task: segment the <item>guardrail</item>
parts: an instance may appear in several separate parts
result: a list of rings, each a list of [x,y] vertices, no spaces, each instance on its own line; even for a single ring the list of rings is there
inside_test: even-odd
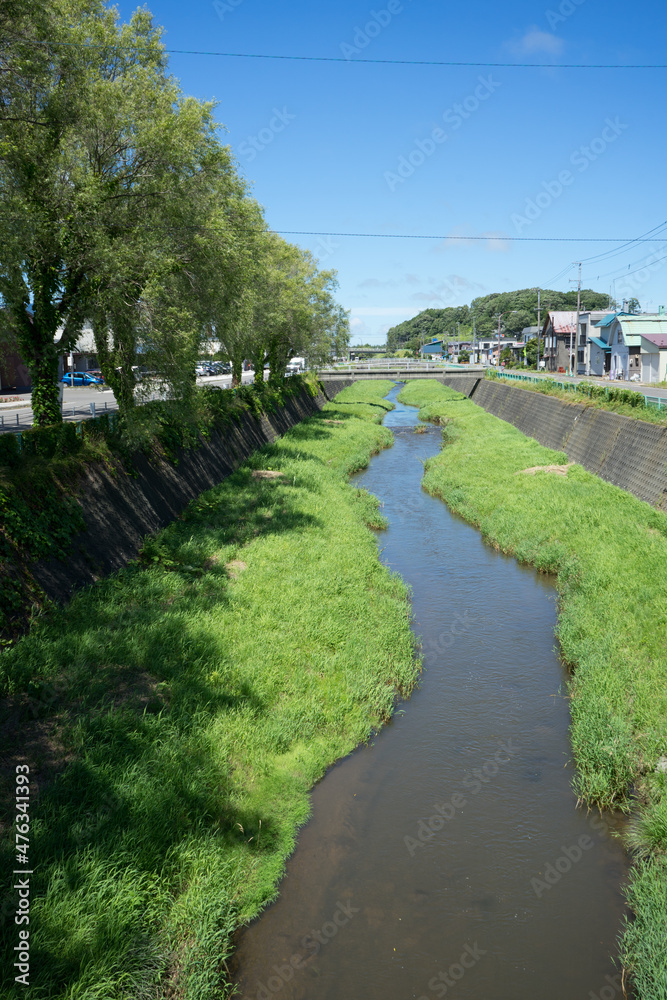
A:
[[[103,407],[92,400],[86,407],[76,406],[76,404],[62,406],[62,412],[63,420],[70,420],[77,421],[77,414],[80,420],[84,419],[81,415],[85,415],[85,419],[95,419],[101,413],[109,413],[117,411],[117,404],[113,401],[110,406],[106,400]],[[33,417],[31,407],[25,407],[10,416],[0,413],[0,431],[12,431],[16,432],[16,428],[20,428],[23,423],[31,428]],[[27,418],[25,422],[21,418],[25,416]]]
[[[581,386],[595,385],[599,389],[604,388],[604,398],[609,398],[610,391],[615,392],[623,391],[619,386],[599,386],[594,383],[556,380],[550,377],[544,377],[514,372],[508,372],[498,373],[494,372],[493,378],[514,381],[531,382],[535,384],[541,384],[548,381],[550,385],[565,391],[579,392],[581,396],[588,394],[581,391]],[[636,390],[623,387],[624,391],[643,397],[645,407],[667,408],[667,399],[662,397],[648,394]]]

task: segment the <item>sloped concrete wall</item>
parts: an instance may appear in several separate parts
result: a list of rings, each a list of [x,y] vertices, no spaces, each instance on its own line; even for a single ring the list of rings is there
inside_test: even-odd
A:
[[[489,380],[482,380],[472,395],[473,401],[489,412],[512,424],[524,433],[547,447],[564,451],[570,459],[597,475],[661,509],[667,509],[667,428],[624,416]],[[465,391],[458,378],[452,387]]]
[[[326,395],[327,400],[331,400],[341,391],[354,383],[358,379],[346,378],[342,378],[340,379],[330,379],[322,380],[320,384],[322,385],[324,394]]]
[[[438,379],[445,385],[472,398],[478,386],[484,380],[478,375],[457,375],[444,376]]]
[[[78,490],[85,527],[69,544],[67,563],[56,560],[40,561],[31,567],[31,573],[51,600],[65,602],[74,591],[120,569],[137,556],[145,537],[158,531],[175,519],[192,499],[221,482],[236,469],[254,452],[306,418],[321,410],[328,400],[323,393],[314,398],[306,391],[290,400],[277,412],[263,415],[259,420],[247,411],[239,423],[228,426],[220,433],[215,432],[196,449],[181,450],[177,463],[151,461],[140,452],[133,457],[134,472],[130,475],[121,464],[111,470],[101,463],[88,468]]]

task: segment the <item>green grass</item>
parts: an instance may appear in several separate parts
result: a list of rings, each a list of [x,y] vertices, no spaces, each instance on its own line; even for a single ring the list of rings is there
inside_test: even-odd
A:
[[[660,757],[667,754],[667,515],[574,465],[563,478],[551,473],[521,474],[526,468],[568,463],[565,454],[547,449],[438,382],[413,381],[399,395],[403,402],[420,407],[420,418],[443,423],[444,449],[427,463],[423,486],[480,530],[489,543],[546,573],[556,574],[559,599],[558,635],[563,657],[571,668],[571,738],[577,770],[574,787],[584,802],[635,811],[630,844],[647,857],[633,871],[628,897],[636,915],[625,936],[621,950],[626,966],[634,976],[642,1000],[667,999],[667,799],[664,776],[654,773]]]
[[[564,390],[557,386],[554,379],[543,378],[537,383],[503,377],[495,372],[487,373],[487,377],[522,389],[556,397],[567,402],[605,410],[633,418],[660,425],[667,425],[667,405],[663,405],[659,408],[655,405],[645,405],[644,395],[651,395],[651,387],[647,386],[638,390],[634,390],[611,385],[607,386],[599,382],[587,382],[573,383],[573,388]]]
[[[17,760],[24,755],[41,790],[31,809],[31,987],[14,985],[10,954],[18,939],[11,906],[2,908],[3,997],[56,1000],[223,997],[227,992],[225,963],[233,930],[272,900],[299,827],[309,816],[309,790],[335,760],[348,753],[391,715],[397,696],[409,693],[418,673],[406,586],[381,565],[370,525],[383,526],[375,498],[348,485],[346,478],[393,438],[379,423],[390,382],[346,389],[336,401],[257,454],[224,483],[196,499],[181,518],[145,546],[140,563],[82,593],[65,609],[54,609],[0,659],[0,684],[9,701],[4,726],[15,727]],[[11,822],[13,783],[2,789],[3,819]],[[14,868],[9,835],[2,848],[3,871]],[[281,472],[278,478],[254,478],[256,470]]]
[[[314,376],[293,376],[277,388],[267,383],[230,390],[210,386],[196,389],[187,400],[148,402],[125,415],[103,414],[96,419],[29,429],[21,434],[0,434],[0,648],[11,644],[49,603],[33,572],[36,560],[53,558],[66,559],[69,543],[84,526],[78,499],[87,475],[101,464],[111,471],[133,474],[136,455],[141,452],[152,460],[177,460],[181,450],[197,449],[213,430],[222,433],[249,412],[258,418],[283,406],[290,398],[305,393],[316,396],[320,388]]]

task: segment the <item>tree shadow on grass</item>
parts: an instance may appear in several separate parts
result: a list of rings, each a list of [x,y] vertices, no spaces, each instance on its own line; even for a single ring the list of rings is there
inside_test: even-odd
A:
[[[133,662],[112,668],[90,661],[86,680],[82,669],[63,679],[58,701],[49,708],[52,715],[67,714],[68,729],[60,735],[71,754],[48,783],[42,782],[31,809],[32,821],[30,839],[31,898],[38,906],[35,947],[31,949],[31,981],[49,996],[60,995],[80,979],[91,962],[148,975],[158,958],[151,950],[157,910],[163,920],[171,904],[154,907],[158,895],[177,896],[184,888],[183,879],[201,851],[261,853],[274,850],[279,835],[268,809],[265,815],[233,803],[228,762],[216,759],[206,738],[209,722],[244,713],[259,721],[270,710],[248,676],[236,679],[222,668],[215,682],[206,671],[227,654],[225,639],[195,620],[184,640],[180,615],[169,622],[166,630],[146,629],[136,639]],[[5,958],[9,959],[15,940],[14,901],[0,911]],[[11,844],[5,840],[1,857],[7,871],[13,870]],[[122,647],[131,650],[132,621],[127,619]],[[198,606],[194,593],[186,597],[186,615]],[[140,671],[141,663],[151,664],[150,673]]]

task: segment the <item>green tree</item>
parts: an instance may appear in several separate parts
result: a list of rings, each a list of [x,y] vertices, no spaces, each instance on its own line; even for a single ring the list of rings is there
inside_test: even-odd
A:
[[[211,106],[183,96],[176,81],[169,76],[160,34],[146,11],[138,11],[129,23],[116,31],[116,42],[110,48],[104,72],[94,81],[94,125],[81,138],[82,162],[80,185],[96,208],[96,221],[88,257],[90,268],[85,290],[102,371],[124,413],[134,406],[135,381],[132,369],[140,350],[143,364],[158,371],[163,387],[171,397],[188,396],[194,386],[194,364],[203,330],[201,312],[203,259],[209,235],[205,230],[215,207],[230,188],[241,188],[227,150],[217,142]]]
[[[53,0],[44,6],[13,3],[11,29],[3,33],[0,48],[0,291],[5,325],[10,329],[31,372],[33,384],[32,404],[36,422],[42,424],[61,420],[57,386],[58,356],[73,345],[84,323],[81,290],[86,278],[85,247],[93,214],[74,180],[78,171],[77,138],[87,119],[91,102],[90,69],[98,53],[88,45],[96,43],[112,16],[95,0]]]
[[[263,382],[264,365],[268,363],[270,382],[280,383],[284,377],[286,366],[292,356],[305,356],[312,365],[324,364],[332,355],[346,353],[349,342],[349,321],[347,313],[334,301],[333,294],[337,284],[334,271],[318,270],[314,258],[309,252],[287,243],[275,234],[269,233],[263,243],[263,252],[252,289],[252,318],[249,336],[256,383]]]

